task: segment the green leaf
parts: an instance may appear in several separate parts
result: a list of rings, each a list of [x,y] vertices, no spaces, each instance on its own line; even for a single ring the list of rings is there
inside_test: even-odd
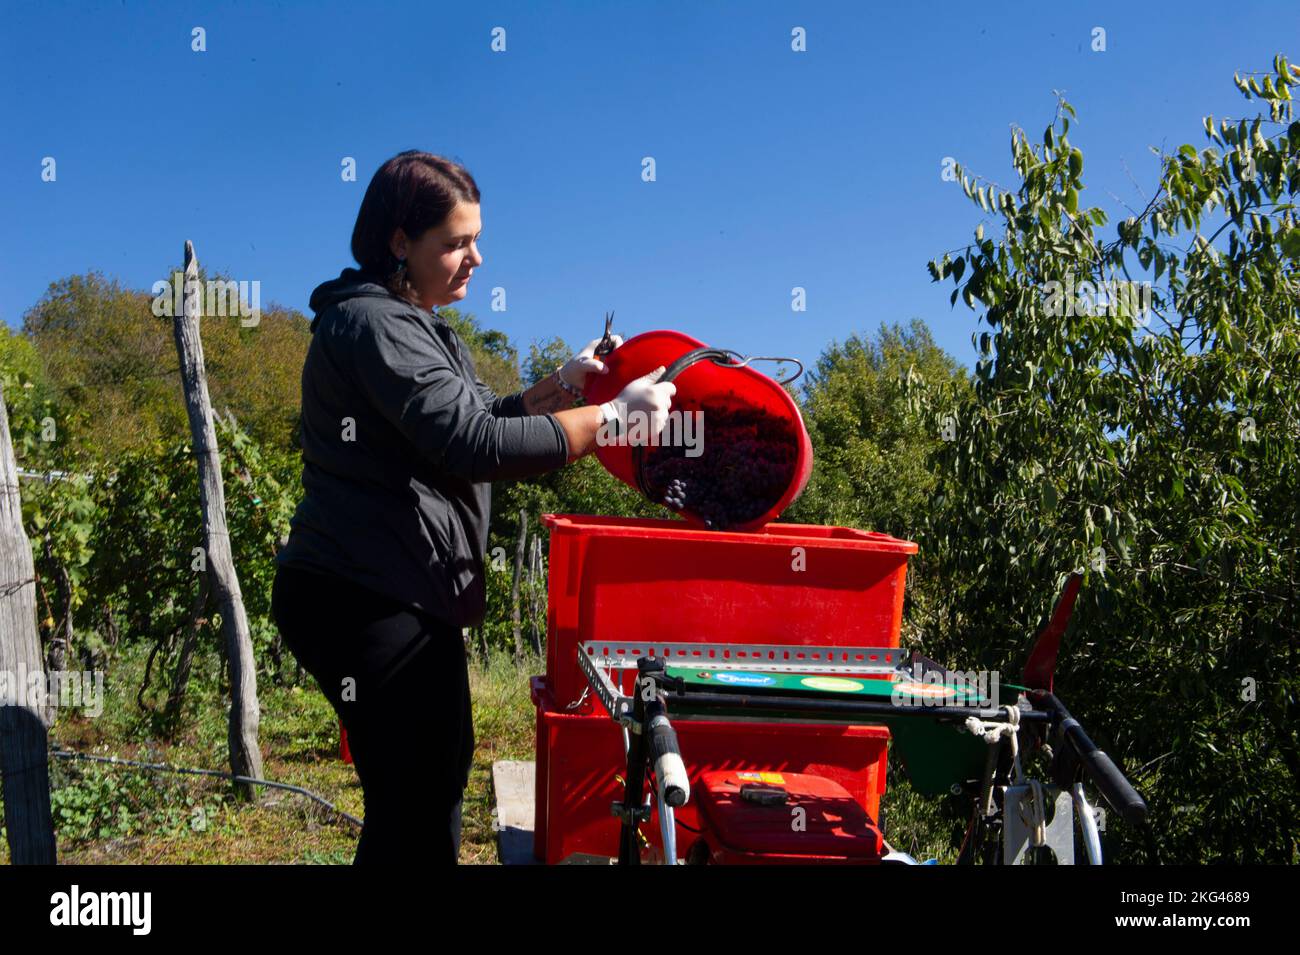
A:
[[[1224,326],[1223,333],[1223,339],[1229,350],[1235,354],[1240,355],[1246,353],[1246,346],[1245,337],[1241,331],[1229,324]]]
[[[1280,242],[1283,251],[1286,256],[1292,259],[1300,259],[1300,228],[1293,228],[1282,234],[1281,243]]]
[[[1044,512],[1054,512],[1059,502],[1059,495],[1054,485],[1049,481],[1044,481],[1041,486],[1041,501]]]

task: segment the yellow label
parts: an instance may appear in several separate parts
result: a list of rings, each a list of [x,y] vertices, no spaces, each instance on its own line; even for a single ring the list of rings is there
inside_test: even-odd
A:
[[[743,782],[757,782],[765,784],[778,785],[785,785],[785,780],[782,773],[762,771],[739,771],[736,775],[739,780]]]

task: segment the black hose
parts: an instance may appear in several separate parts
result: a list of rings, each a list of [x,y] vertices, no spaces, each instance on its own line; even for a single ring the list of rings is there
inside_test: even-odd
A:
[[[221,777],[237,782],[254,784],[294,792],[305,796],[359,827],[363,826],[363,821],[339,809],[323,798],[302,787],[215,770],[171,766],[159,763],[148,763],[116,757],[101,757],[69,750],[56,750],[51,752],[52,756],[65,759],[76,759],[149,769],[156,771]]]

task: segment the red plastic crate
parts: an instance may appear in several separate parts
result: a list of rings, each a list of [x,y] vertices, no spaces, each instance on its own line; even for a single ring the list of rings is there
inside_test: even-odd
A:
[[[535,856],[552,865],[575,853],[617,856],[620,825],[609,809],[623,795],[617,778],[627,771],[620,726],[601,709],[597,714],[578,715],[557,706],[544,677],[531,678],[532,699],[537,708],[536,731]],[[767,770],[818,775],[841,785],[875,820],[886,781],[888,729],[878,726],[846,726],[830,724],[781,724],[684,720],[673,723],[694,789],[703,773],[714,770]],[[677,814],[678,821],[695,829],[701,828],[695,795]],[[657,817],[641,829],[654,845],[660,845]],[[695,837],[688,829],[678,828],[679,853],[683,853]]]
[[[580,698],[588,684],[577,663],[577,644],[591,640],[898,647],[908,557],[917,551],[916,543],[850,528],[774,523],[754,533],[734,533],[692,529],[682,521],[546,514],[542,519],[550,529],[547,664],[548,687],[561,709]],[[595,713],[599,706],[588,697],[576,712]]]

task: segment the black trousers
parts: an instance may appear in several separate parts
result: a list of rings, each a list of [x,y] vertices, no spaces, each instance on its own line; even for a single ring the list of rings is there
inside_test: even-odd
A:
[[[279,565],[273,585],[272,613],[285,643],[302,665],[316,680],[343,723],[364,797],[365,815],[354,863],[458,862],[462,797],[468,781],[474,745],[466,655],[461,632],[422,612],[346,580]]]

